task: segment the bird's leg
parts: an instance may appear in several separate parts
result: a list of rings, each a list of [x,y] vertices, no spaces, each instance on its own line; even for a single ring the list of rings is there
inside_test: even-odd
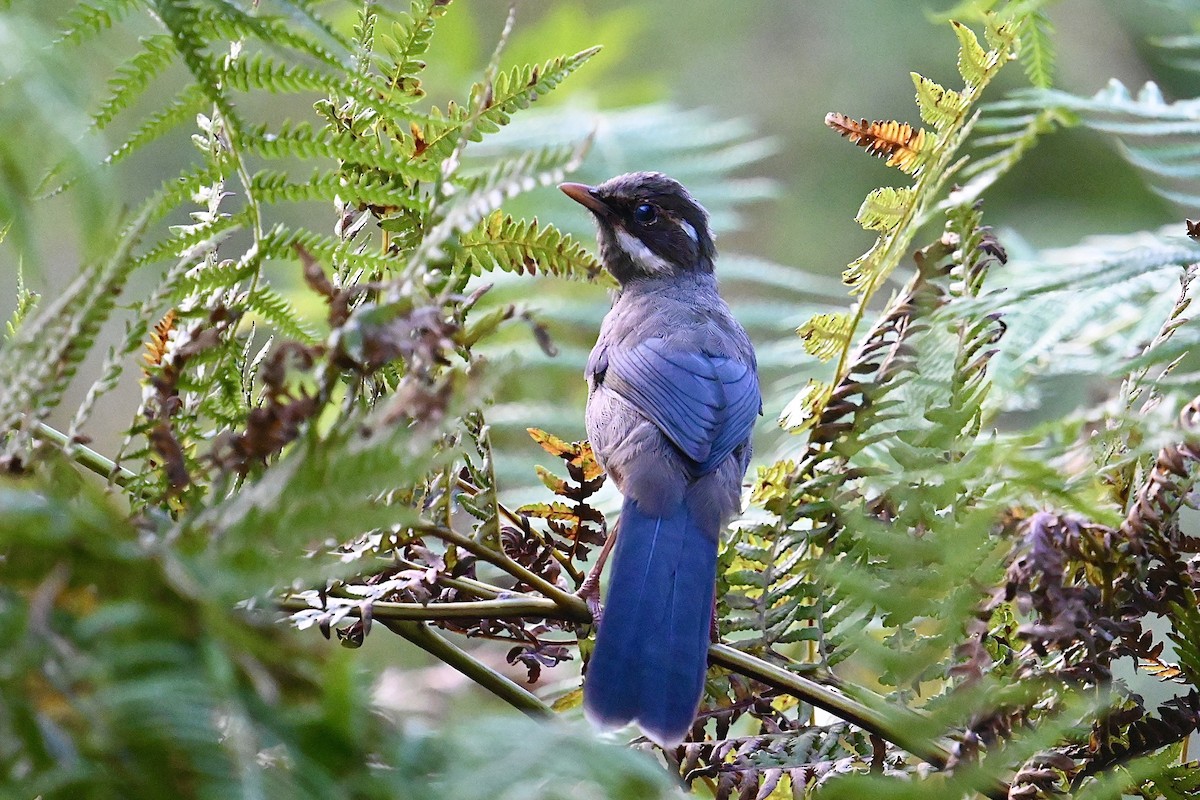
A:
[[[586,602],[587,606],[593,617],[593,624],[599,624],[602,613],[602,605],[600,601],[600,577],[619,530],[619,519],[611,533],[607,536],[594,565],[588,573],[576,594]]]

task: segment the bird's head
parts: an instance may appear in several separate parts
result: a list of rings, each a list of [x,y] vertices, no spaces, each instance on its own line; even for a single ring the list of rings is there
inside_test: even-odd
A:
[[[617,176],[595,187],[577,183],[562,183],[559,189],[590,210],[598,221],[600,253],[605,266],[621,284],[640,278],[668,277],[694,272],[712,273],[715,248],[708,226],[708,214],[680,183],[660,173],[638,172]]]

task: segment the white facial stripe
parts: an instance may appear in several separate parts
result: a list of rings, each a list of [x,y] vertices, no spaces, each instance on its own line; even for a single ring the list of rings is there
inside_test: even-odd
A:
[[[684,232],[693,242],[698,244],[698,236],[693,226],[682,218],[677,221],[679,226]]]
[[[672,271],[670,265],[662,258],[655,253],[641,241],[623,229],[617,228],[615,232],[617,241],[622,250],[627,254],[638,267],[648,274],[663,273],[668,273]]]

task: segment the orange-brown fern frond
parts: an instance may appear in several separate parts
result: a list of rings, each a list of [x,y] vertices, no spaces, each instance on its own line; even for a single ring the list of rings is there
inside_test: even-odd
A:
[[[843,114],[831,112],[825,116],[825,123],[854,144],[865,148],[868,153],[887,159],[887,164],[899,168],[906,173],[913,174],[922,166],[929,137],[924,129],[914,130],[910,124],[893,121],[881,121],[855,120]]]
[[[154,368],[160,366],[165,355],[170,333],[174,328],[176,317],[175,309],[171,309],[163,316],[150,333],[143,356],[148,368]]]

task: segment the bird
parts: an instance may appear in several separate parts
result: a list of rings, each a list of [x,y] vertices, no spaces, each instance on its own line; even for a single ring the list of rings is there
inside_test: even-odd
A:
[[[741,507],[741,484],[752,455],[752,429],[762,409],[755,353],[750,338],[719,294],[714,270],[716,251],[707,212],[678,181],[657,172],[633,172],[593,186],[564,182],[559,188],[595,216],[601,261],[619,286],[587,362],[586,432],[597,459],[624,497],[619,518],[606,546],[612,546],[608,591],[584,679],[583,704],[586,718],[604,730],[636,723],[647,738],[667,750],[678,745],[693,727],[704,689],[708,647],[712,637],[719,533]]]

